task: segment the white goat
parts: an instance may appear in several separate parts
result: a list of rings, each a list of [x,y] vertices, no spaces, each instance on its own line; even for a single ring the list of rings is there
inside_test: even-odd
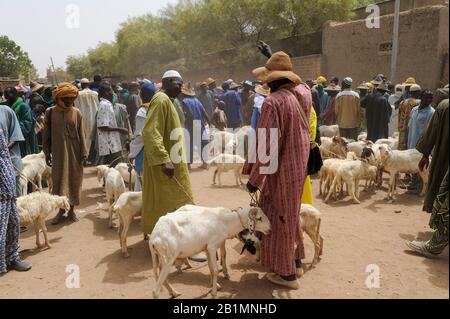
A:
[[[100,186],[103,187],[105,186],[105,181],[106,173],[108,172],[109,168],[109,166],[105,165],[100,165],[96,167],[97,171],[97,179]]]
[[[333,137],[339,135],[339,127],[338,125],[334,125],[328,126],[323,125],[319,127],[320,136],[323,137]]]
[[[125,184],[121,175],[119,171],[114,168],[109,168],[107,172],[106,171],[105,182],[106,198],[107,198],[109,217],[109,227],[113,229],[113,224],[112,220],[113,216],[113,206],[114,202],[118,200],[121,195],[126,192]]]
[[[37,184],[39,190],[42,190],[42,177],[46,171],[47,167],[45,159],[45,155],[42,151],[41,153],[29,155],[23,158],[22,162],[23,164],[23,168],[21,173],[20,182],[21,188],[23,196],[27,194],[27,187],[29,180]]]
[[[113,206],[113,211],[118,215],[120,224],[119,229],[119,234],[120,244],[122,252],[124,258],[128,258],[130,256],[128,252],[127,243],[127,234],[130,226],[132,222],[135,217],[141,216],[142,204],[142,192],[126,192],[121,194],[118,199]],[[144,239],[147,239],[147,235],[145,235]]]
[[[418,173],[422,179],[424,185],[420,196],[422,196],[425,194],[428,184],[429,167],[422,172],[421,172],[418,166],[420,161],[422,157],[421,153],[415,149],[405,150],[406,151],[392,150],[388,145],[381,145],[379,149],[383,168],[390,174],[390,178],[387,199],[389,200],[393,200],[393,195],[395,183],[396,175],[399,173],[408,173],[413,174]]]
[[[129,184],[130,176],[128,164],[124,163],[120,163],[115,166],[115,167],[120,173],[123,179],[126,184]],[[131,186],[133,189],[136,182],[137,176],[137,175],[135,170],[133,169],[132,168],[131,177]]]
[[[330,151],[331,153],[331,147],[333,142],[331,137],[321,137],[321,144],[319,148],[321,153],[321,156],[324,158],[328,158],[332,157]]]
[[[209,145],[209,150],[208,154],[213,154],[213,157],[223,153],[233,154],[236,148],[236,141],[235,134],[225,131],[218,131],[212,134],[211,142],[207,145]]]
[[[367,133],[365,132],[363,132],[359,134],[357,140],[360,141],[365,141],[367,138]]]
[[[380,139],[375,142],[376,145],[383,145],[381,144],[387,145],[393,150],[398,150],[399,143],[399,139],[398,138],[394,138],[390,137],[386,139]]]
[[[359,157],[361,157],[362,152],[365,147],[369,147],[374,144],[370,141],[358,141],[356,142],[352,142],[347,144],[347,148],[349,152],[353,152]]]
[[[310,268],[312,268],[318,263],[323,252],[323,238],[320,233],[320,229],[322,214],[315,208],[311,205],[302,203],[299,215],[300,220],[299,221],[302,232],[302,240],[304,240],[304,233],[306,233],[310,238],[314,245],[314,256]],[[252,254],[256,254],[256,260],[260,261],[260,241],[258,237],[246,230],[239,233],[238,239],[245,245],[243,251],[246,247]]]
[[[216,185],[216,177],[218,177],[219,184],[220,188],[222,186],[221,177],[222,174],[233,170],[235,177],[237,186],[243,185],[241,172],[243,167],[245,163],[244,159],[238,155],[222,154],[207,162],[208,165],[215,166],[217,167],[214,173],[213,180],[213,185]]]
[[[228,270],[226,264],[226,256],[225,243],[227,239],[233,238],[244,229],[250,229],[268,235],[271,230],[270,221],[260,208],[240,208],[235,211],[225,208],[210,208],[188,205],[174,212],[161,217],[155,226],[150,237],[149,245],[153,262],[153,268],[157,281],[153,293],[154,298],[158,298],[163,283],[173,297],[180,296],[167,280],[170,269],[177,259],[184,259],[204,251],[207,253],[208,261],[212,279],[212,297],[216,297],[219,286],[217,282],[218,270],[216,254],[220,247],[224,277],[229,278]]]
[[[47,235],[47,230],[45,222],[47,216],[63,209],[67,211],[71,208],[67,197],[63,196],[57,196],[44,192],[35,192],[28,195],[22,196],[17,198],[17,206],[21,225],[27,225],[34,224],[34,228],[36,236],[36,244],[38,248],[41,248],[39,237],[40,230],[43,231],[46,247],[51,248]]]
[[[342,162],[336,173],[333,183],[327,196],[325,201],[328,201],[332,194],[332,191],[336,186],[339,182],[342,186],[344,182],[347,186],[349,194],[352,198],[354,203],[360,204],[360,201],[358,200],[359,194],[359,182],[361,178],[370,174],[370,165],[364,161],[357,160],[355,161],[346,161]]]

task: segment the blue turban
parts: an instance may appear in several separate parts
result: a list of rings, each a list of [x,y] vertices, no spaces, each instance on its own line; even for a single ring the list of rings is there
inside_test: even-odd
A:
[[[157,91],[156,87],[153,83],[145,81],[141,86],[141,91],[143,91],[149,93],[155,93]]]

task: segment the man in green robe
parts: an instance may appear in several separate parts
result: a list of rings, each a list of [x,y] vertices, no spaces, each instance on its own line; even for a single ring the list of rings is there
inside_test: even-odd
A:
[[[15,113],[18,119],[20,126],[21,130],[25,140],[19,143],[22,158],[28,155],[33,154],[39,153],[38,143],[37,138],[34,127],[35,127],[35,121],[34,121],[30,107],[27,105],[19,95],[17,89],[14,87],[9,87],[5,89],[5,91],[6,105],[10,106]]]
[[[174,71],[169,71],[164,74],[162,81],[162,91],[156,93],[151,100],[145,125],[142,132],[144,143],[143,190],[142,226],[144,234],[150,234],[161,216],[174,211],[187,204],[193,204],[193,198],[184,148],[185,147],[182,126],[173,101],[180,93],[183,82],[178,72]]]
[[[419,152],[423,154],[423,157],[418,167],[422,170],[429,165],[429,156],[432,156],[427,192],[425,198],[423,210],[431,214],[433,208],[433,204],[439,191],[440,186],[448,169],[449,163],[449,99],[444,99],[436,109],[427,129],[421,137],[416,147]]]

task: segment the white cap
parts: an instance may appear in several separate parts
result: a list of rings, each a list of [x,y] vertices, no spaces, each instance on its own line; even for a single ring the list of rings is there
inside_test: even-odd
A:
[[[85,78],[81,79],[80,83],[83,84],[89,84],[90,83],[89,79]]]
[[[178,78],[182,79],[182,78],[179,72],[178,72],[174,70],[170,70],[166,72],[165,72],[162,78],[162,79],[171,78]]]
[[[412,84],[414,85],[411,85],[409,91],[410,89],[410,93],[411,92],[421,91],[421,89],[420,85],[416,84]]]
[[[348,85],[352,85],[353,81],[354,80],[350,77],[347,77],[343,79],[343,82]]]

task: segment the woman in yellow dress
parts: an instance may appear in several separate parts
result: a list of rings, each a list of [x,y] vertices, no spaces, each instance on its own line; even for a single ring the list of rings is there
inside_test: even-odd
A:
[[[303,204],[308,204],[312,205],[313,203],[312,185],[310,177],[308,175],[305,181],[304,188],[301,200],[302,205]],[[311,141],[315,141],[316,140],[317,128],[317,116],[315,111],[313,107],[311,107],[310,120],[310,127],[311,131],[310,136]]]

